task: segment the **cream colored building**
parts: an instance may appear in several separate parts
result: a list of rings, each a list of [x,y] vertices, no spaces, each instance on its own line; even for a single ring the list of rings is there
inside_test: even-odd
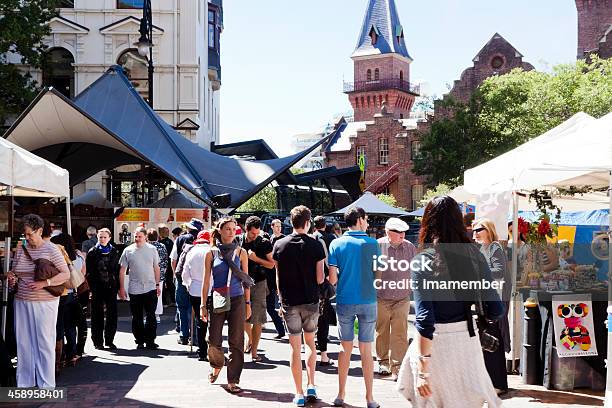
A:
[[[207,149],[220,140],[219,133],[221,70],[220,63],[220,36],[222,29],[222,0],[152,0],[153,30],[153,61],[155,69],[153,79],[154,109],[170,124],[189,139]],[[110,66],[118,64],[124,66],[134,86],[144,98],[148,99],[147,59],[140,56],[134,43],[138,42],[143,0],[64,0],[57,16],[50,21],[51,35],[45,39],[51,62],[48,72],[30,71],[39,83],[54,87],[68,97],[78,95],[104,73]],[[106,192],[105,171],[73,188],[74,197],[90,189]]]
[[[153,80],[154,108],[166,121],[181,131],[189,139],[208,149],[211,142],[219,142],[220,69],[219,58],[219,38],[222,27],[222,0],[153,0],[153,59],[155,70]],[[47,85],[53,85],[61,92],[71,97],[80,93],[111,66],[117,64],[124,65],[137,90],[147,99],[148,91],[146,58],[139,56],[134,45],[139,39],[140,19],[142,15],[142,0],[75,0],[62,2],[59,16],[50,21],[52,34],[45,41],[49,48],[53,68],[51,73],[34,72],[35,79]],[[209,16],[213,25],[209,30]]]

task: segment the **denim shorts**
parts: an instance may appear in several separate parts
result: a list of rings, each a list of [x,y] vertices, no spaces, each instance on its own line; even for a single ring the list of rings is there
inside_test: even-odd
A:
[[[302,330],[306,333],[313,333],[317,331],[319,312],[319,305],[318,304],[308,304],[284,307],[285,312],[284,312],[283,317],[290,335],[301,335]]]
[[[358,338],[359,342],[369,343],[374,341],[374,337],[377,318],[377,303],[370,304],[337,304],[336,309],[338,321],[338,325],[339,337],[341,341],[354,341],[354,327],[355,319],[357,319],[359,328],[358,331]]]

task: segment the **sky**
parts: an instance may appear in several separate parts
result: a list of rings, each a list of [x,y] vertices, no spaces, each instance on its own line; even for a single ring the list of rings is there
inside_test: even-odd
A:
[[[368,0],[270,0],[263,2],[248,0],[226,0],[224,4],[224,30],[221,37],[222,84],[221,89],[221,144],[263,138],[280,157],[292,153],[291,140],[295,134],[320,131],[330,119],[351,109],[346,95],[342,93],[342,82],[353,80],[353,65],[350,56],[355,48]],[[512,44],[539,71],[549,71],[554,65],[576,61],[577,27],[575,2],[570,0],[515,0],[511,1],[489,0],[433,0],[427,1],[395,0],[408,49],[412,59],[410,82],[427,82],[431,93],[440,96],[448,91],[448,87],[467,68],[472,66],[472,59],[497,31]]]

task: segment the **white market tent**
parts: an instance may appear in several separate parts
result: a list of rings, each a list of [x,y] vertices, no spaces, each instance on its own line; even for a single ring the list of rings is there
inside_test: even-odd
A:
[[[514,191],[513,210],[513,219],[516,226],[518,217],[518,191],[546,187],[562,187],[577,186],[608,187],[607,197],[610,210],[610,231],[612,231],[612,112],[597,120],[583,113],[578,113],[567,121],[539,137],[534,139],[499,157],[465,172],[464,177],[466,190],[476,194]],[[514,250],[512,259],[513,271],[513,293],[518,261]],[[612,275],[612,255],[608,259],[609,282]],[[608,284],[608,299],[612,301],[612,284]],[[517,241],[517,228],[513,232],[513,242]],[[612,236],[610,238],[610,255],[612,252]]]
[[[399,217],[409,215],[409,213],[401,209],[393,207],[378,199],[375,195],[368,191],[366,191],[361,197],[346,207],[331,213],[332,214],[342,215],[349,209],[353,207],[362,207],[368,215],[377,215],[395,217]]]
[[[29,197],[66,197],[67,223],[69,234],[71,227],[70,218],[70,198],[69,175],[68,171],[4,139],[0,137],[0,188],[5,195]]]

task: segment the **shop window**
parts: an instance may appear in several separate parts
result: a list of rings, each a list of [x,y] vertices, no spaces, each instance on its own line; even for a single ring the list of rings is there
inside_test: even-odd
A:
[[[379,141],[379,164],[384,165],[388,164],[389,162],[389,150],[388,139],[386,138],[380,138]]]
[[[117,0],[117,8],[120,9],[142,9],[144,5],[144,0]]]

